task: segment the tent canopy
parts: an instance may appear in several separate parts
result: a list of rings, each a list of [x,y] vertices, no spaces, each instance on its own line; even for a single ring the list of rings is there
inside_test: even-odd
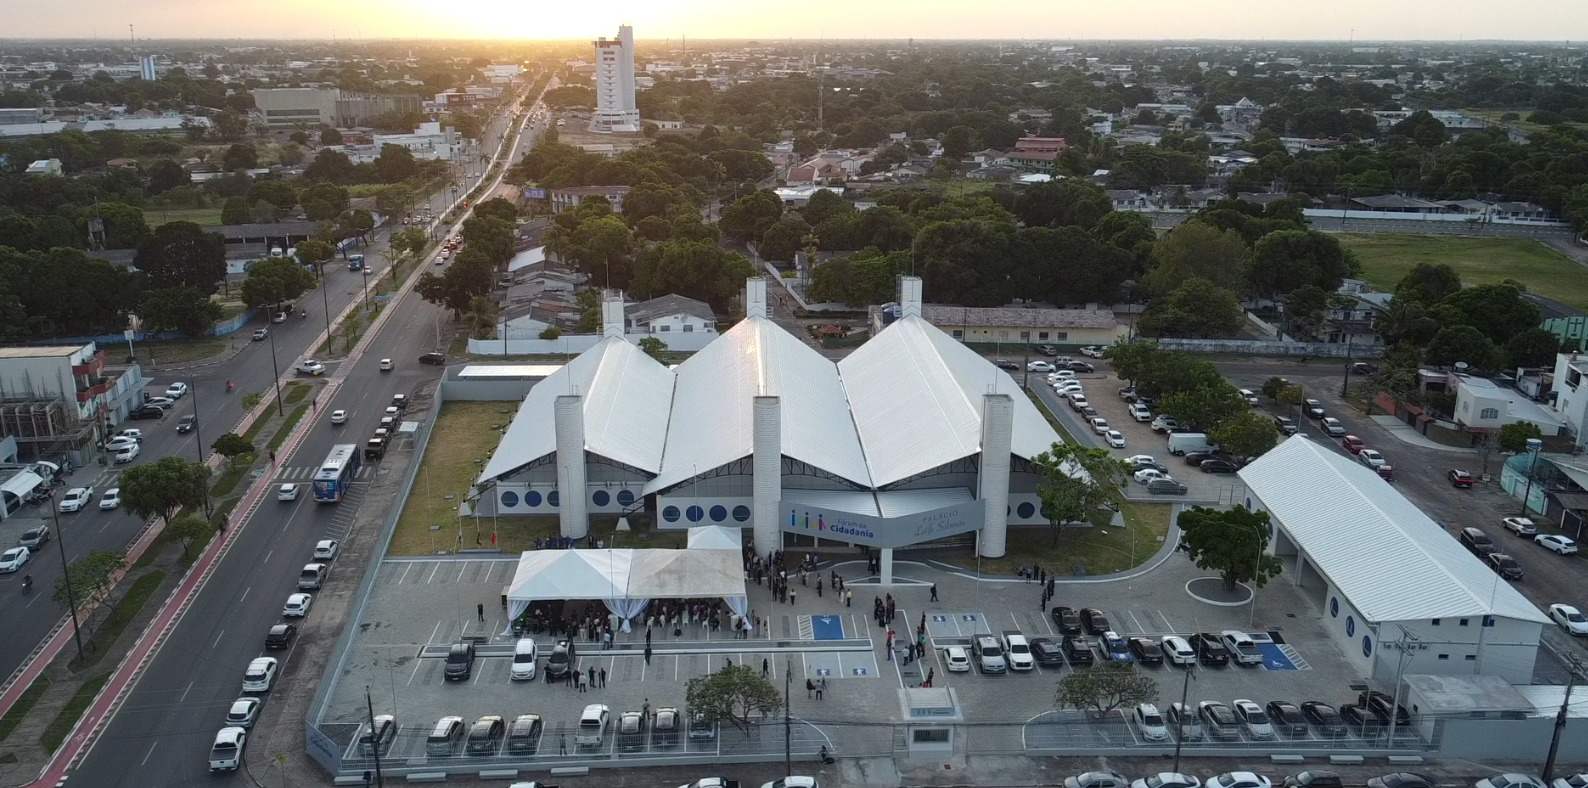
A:
[[[542,550],[522,553],[509,593],[510,601],[594,599],[624,598],[632,550]]]
[[[629,597],[634,598],[684,598],[741,596],[746,593],[742,553],[736,549],[638,550],[631,566],[629,580]]]
[[[698,526],[689,528],[687,545],[690,550],[702,549],[717,550],[742,550],[742,533],[740,528],[721,526]]]
[[[629,621],[640,614],[651,599],[722,597],[734,611],[743,616],[748,603],[740,547],[729,549],[599,549],[545,550],[523,552],[507,593],[511,618],[516,619],[536,600],[603,600],[609,608],[623,618],[625,632]]]

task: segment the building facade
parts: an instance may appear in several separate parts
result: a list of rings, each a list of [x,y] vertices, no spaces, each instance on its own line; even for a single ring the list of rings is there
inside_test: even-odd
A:
[[[942,305],[925,305],[922,317],[955,339],[968,344],[1009,345],[1050,344],[1066,346],[1109,345],[1126,336],[1128,329],[1116,319],[1111,310],[1101,309],[967,308]]]
[[[276,88],[272,89],[257,89],[252,92],[256,105],[263,116],[266,126],[273,129],[304,127],[309,128],[325,125],[337,125],[337,113],[341,92],[338,88]]]
[[[633,53],[633,32],[629,25],[621,25],[616,39],[600,38],[594,42],[596,107],[590,122],[590,130],[596,132],[640,132],[640,119],[635,96],[636,89]]]
[[[551,190],[549,195],[553,214],[578,207],[584,199],[595,196],[605,197],[609,202],[614,213],[621,212],[624,199],[631,189],[627,186],[589,186],[585,187],[571,187]]]
[[[93,343],[76,346],[0,348],[0,434],[16,439],[18,456],[25,460],[68,459],[80,465],[89,460],[102,432],[123,420],[145,383],[140,366],[107,368],[104,352]]]

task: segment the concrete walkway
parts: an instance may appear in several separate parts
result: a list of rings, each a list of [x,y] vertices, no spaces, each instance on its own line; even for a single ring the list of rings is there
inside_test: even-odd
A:
[[[1370,418],[1397,439],[1405,443],[1423,448],[1456,453],[1474,453],[1473,449],[1466,447],[1457,447],[1438,443],[1416,431],[1416,429],[1392,415],[1375,415]]]

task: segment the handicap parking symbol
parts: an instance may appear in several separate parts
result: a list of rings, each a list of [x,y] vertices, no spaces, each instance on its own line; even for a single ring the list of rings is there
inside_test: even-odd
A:
[[[852,669],[855,676],[863,677],[869,675],[869,669],[865,667],[857,667]]]
[[[962,614],[962,620],[968,622],[974,622],[977,620],[977,616],[974,614]]]
[[[943,623],[948,621],[948,617],[945,615],[933,615],[932,618],[933,622]]]
[[[827,676],[831,675],[831,669],[823,667],[825,668],[817,668],[816,672],[818,676]]]

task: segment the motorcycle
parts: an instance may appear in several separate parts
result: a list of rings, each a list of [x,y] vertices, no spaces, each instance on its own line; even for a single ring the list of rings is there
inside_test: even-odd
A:
[[[30,593],[33,585],[33,580],[31,575],[26,575],[22,581],[22,586],[24,593]]]

